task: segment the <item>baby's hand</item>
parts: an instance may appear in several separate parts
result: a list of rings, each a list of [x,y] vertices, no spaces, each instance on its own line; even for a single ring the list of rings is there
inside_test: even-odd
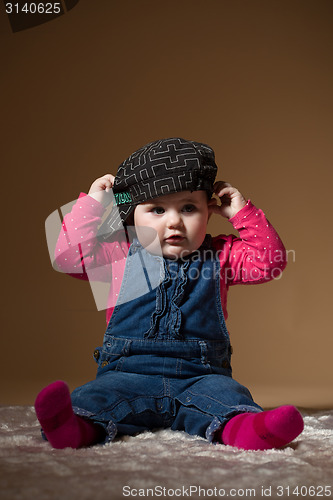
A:
[[[215,213],[229,219],[233,217],[240,210],[246,205],[246,201],[240,192],[235,188],[228,183],[221,181],[219,181],[214,184],[214,192],[220,199],[221,204],[219,206],[216,199],[214,197],[209,203],[209,207],[210,213]]]
[[[112,201],[111,197],[107,195],[113,186],[115,177],[110,174],[105,174],[105,175],[95,180],[92,184],[89,190],[88,195],[96,200],[103,205],[106,206]]]

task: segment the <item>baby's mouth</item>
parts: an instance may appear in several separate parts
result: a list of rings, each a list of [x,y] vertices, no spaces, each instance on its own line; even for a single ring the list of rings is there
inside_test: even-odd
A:
[[[172,235],[168,237],[164,240],[168,243],[179,243],[181,242],[185,239],[184,236],[178,235]]]

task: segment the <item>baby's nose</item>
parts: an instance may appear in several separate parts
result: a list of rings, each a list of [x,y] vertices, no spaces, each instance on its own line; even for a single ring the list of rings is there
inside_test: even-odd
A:
[[[182,219],[180,214],[176,211],[173,211],[169,213],[168,216],[167,224],[169,228],[176,227],[180,226],[182,223]]]

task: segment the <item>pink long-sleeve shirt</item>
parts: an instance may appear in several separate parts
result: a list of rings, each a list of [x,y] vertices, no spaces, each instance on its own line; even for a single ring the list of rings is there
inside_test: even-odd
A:
[[[129,244],[123,231],[119,231],[112,241],[100,242],[96,237],[97,230],[100,224],[105,208],[93,198],[88,195],[81,193],[71,212],[65,215],[55,250],[55,262],[57,270],[78,278],[91,281],[102,281],[110,284],[106,307],[106,321],[109,322],[119,294],[127,256],[129,248]],[[266,218],[262,210],[258,209],[250,201],[233,217],[229,221],[238,232],[239,236],[222,234],[212,238],[212,246],[217,252],[220,262],[220,280],[221,302],[225,320],[228,316],[227,309],[227,293],[230,285],[241,284],[255,284],[269,281],[280,276],[287,263],[285,248],[278,234]]]

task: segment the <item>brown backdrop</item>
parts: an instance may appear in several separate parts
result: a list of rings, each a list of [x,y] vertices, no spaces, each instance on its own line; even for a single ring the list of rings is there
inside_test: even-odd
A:
[[[178,136],[206,142],[214,147],[220,170],[219,177],[232,183],[264,211],[279,232],[289,252],[289,264],[282,278],[263,286],[236,287],[229,293],[229,327],[234,348],[234,378],[249,386],[258,402],[267,406],[283,403],[322,407],[333,405],[332,377],[331,208],[332,175],[332,2],[323,0],[198,0],[140,1],[81,0],[72,10],[52,21],[33,28],[13,33],[1,3],[0,10],[1,46],[1,121],[2,259],[1,404],[32,404],[37,390],[54,379],[66,379],[72,388],[96,376],[92,351],[102,340],[105,324],[105,312],[97,312],[89,285],[52,271],[45,240],[44,221],[53,210],[76,198],[80,191],[87,191],[95,178],[107,172],[115,172],[119,163],[138,147],[159,137]],[[232,231],[228,222],[214,218],[210,224],[212,233]]]

